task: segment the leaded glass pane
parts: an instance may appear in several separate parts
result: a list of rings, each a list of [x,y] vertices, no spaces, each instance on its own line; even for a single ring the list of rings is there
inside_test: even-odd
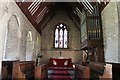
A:
[[[58,29],[56,29],[55,32],[55,48],[58,48],[58,37],[59,33],[58,35]]]
[[[63,31],[64,30],[60,29],[60,34],[59,41],[60,39],[59,44],[59,48],[63,48]]]
[[[67,30],[65,28],[64,33],[64,48],[67,48]]]

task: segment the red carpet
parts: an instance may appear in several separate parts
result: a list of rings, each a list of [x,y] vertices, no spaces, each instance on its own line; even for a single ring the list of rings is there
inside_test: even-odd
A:
[[[59,75],[59,74],[63,75],[67,75],[68,74],[69,76],[69,72],[65,70],[53,70],[52,74],[56,74]]]
[[[71,80],[73,79],[69,76],[65,76],[57,75],[52,75],[50,78],[53,80],[63,80],[61,79],[66,80]]]

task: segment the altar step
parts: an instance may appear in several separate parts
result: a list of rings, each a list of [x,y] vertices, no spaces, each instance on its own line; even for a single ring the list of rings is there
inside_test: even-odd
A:
[[[60,80],[58,79],[62,80],[61,79],[67,80],[71,80],[75,78],[75,74],[74,70],[60,70],[62,69],[58,70],[59,69],[55,70],[48,70],[48,78],[54,80]]]
[[[48,74],[50,74],[55,75],[53,74],[62,75],[74,75],[74,71],[72,70],[48,70]]]
[[[73,76],[60,75],[52,75],[48,78],[54,80],[58,80],[60,79],[63,80],[61,79],[66,80],[72,80],[73,78]]]

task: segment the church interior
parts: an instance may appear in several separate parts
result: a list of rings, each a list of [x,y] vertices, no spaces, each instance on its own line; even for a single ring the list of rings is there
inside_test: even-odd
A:
[[[120,77],[120,0],[0,0],[0,58],[0,79],[5,80],[14,80],[18,79],[27,80],[29,79],[34,80],[93,80],[101,80],[105,79],[112,80],[120,80],[119,75]]]

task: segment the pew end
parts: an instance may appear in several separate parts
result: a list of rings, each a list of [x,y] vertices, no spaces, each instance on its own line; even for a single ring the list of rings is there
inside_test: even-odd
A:
[[[112,80],[112,64],[107,64],[106,63],[104,72],[102,76],[100,76],[100,80],[105,79],[105,78],[111,80]]]
[[[78,64],[76,64],[75,67],[75,74],[77,79],[80,80],[78,79],[83,80],[88,80],[90,77],[90,71],[89,67]]]
[[[47,64],[43,64],[39,66],[36,66],[35,69],[35,79],[38,80],[42,80],[43,78],[43,80],[47,79],[47,75],[49,75],[47,73],[48,69],[48,65]]]

